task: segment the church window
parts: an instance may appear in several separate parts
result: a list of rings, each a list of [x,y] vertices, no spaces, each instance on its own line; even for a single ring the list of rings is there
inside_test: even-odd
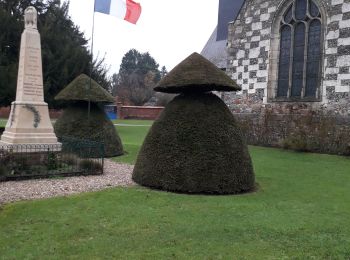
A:
[[[322,35],[321,32],[321,14],[316,4],[311,0],[294,0],[286,10],[281,19],[279,32],[280,36],[279,51],[278,76],[276,98],[283,100],[314,100],[318,98],[319,92],[322,53],[321,48]]]

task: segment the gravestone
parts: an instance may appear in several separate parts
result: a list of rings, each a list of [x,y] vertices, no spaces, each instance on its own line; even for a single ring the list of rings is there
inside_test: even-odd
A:
[[[11,105],[11,112],[4,132],[1,138],[0,145],[38,144],[59,144],[49,117],[48,105],[44,101],[42,67],[41,50],[40,35],[37,29],[37,10],[33,7],[28,7],[25,11],[25,28],[21,37],[21,42],[18,73],[16,99]]]

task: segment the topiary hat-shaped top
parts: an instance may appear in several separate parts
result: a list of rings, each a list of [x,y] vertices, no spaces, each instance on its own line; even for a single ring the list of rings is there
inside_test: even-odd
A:
[[[104,89],[95,81],[91,78],[91,90],[90,87],[90,77],[84,74],[81,74],[70,83],[61,91],[55,97],[56,100],[81,101],[103,102],[114,102],[114,98]]]
[[[218,68],[208,60],[199,54],[195,52],[180,63],[163,78],[157,85],[154,90],[158,92],[171,93],[175,93],[194,92],[201,93],[211,91],[234,91],[241,90],[241,87],[236,84],[226,73]]]

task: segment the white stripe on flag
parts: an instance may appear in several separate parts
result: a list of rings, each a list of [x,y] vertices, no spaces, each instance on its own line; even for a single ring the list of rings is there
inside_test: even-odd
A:
[[[126,0],[111,0],[110,13],[110,15],[112,15],[122,19],[125,17],[127,8],[126,4]]]

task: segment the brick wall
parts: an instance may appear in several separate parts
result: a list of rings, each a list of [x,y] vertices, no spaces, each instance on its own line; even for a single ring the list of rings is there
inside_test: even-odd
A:
[[[165,107],[159,107],[139,106],[118,106],[118,119],[145,119],[154,120],[157,118],[164,108]]]
[[[154,120],[157,118],[164,108],[164,107],[139,106],[120,106],[119,104],[118,109],[118,118],[121,119],[145,119]],[[49,109],[50,118],[52,119],[56,119],[61,116],[62,112],[62,110]],[[0,110],[0,118],[8,118],[10,113],[10,107],[1,107]]]
[[[10,107],[0,107],[0,118],[5,118],[5,119],[9,117],[10,111]],[[49,110],[49,114],[51,119],[56,119],[61,116],[62,112],[62,110],[50,109]]]
[[[0,107],[0,118],[8,118],[9,116],[10,111],[10,107]]]

